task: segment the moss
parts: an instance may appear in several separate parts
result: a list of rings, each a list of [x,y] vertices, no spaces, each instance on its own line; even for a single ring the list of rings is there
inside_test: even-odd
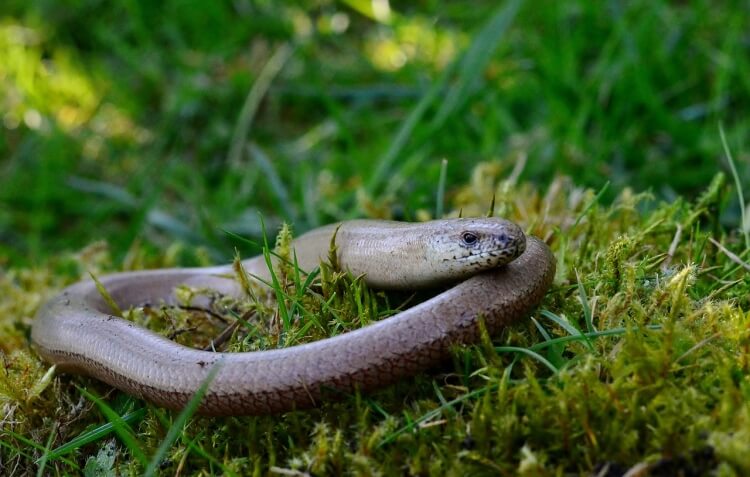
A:
[[[718,176],[696,202],[655,203],[650,196],[624,192],[610,207],[597,204],[597,192],[578,188],[565,178],[556,179],[543,193],[528,184],[502,181],[503,168],[492,162],[478,167],[470,184],[455,193],[453,215],[484,215],[493,194],[499,211],[550,243],[560,263],[557,279],[539,311],[486,343],[454,350],[453,359],[440,368],[367,396],[354,395],[311,411],[253,418],[191,419],[159,468],[162,474],[213,473],[263,475],[271,470],[326,475],[347,472],[364,475],[541,475],[586,474],[597,468],[618,475],[639,464],[655,475],[746,475],[750,426],[750,315],[747,311],[750,283],[742,268],[708,243],[709,236],[736,250],[740,244],[722,235],[718,217],[727,196],[723,176]],[[101,273],[111,268],[100,246],[94,258],[86,253],[52,259],[44,268],[7,270],[0,279],[0,346],[5,364],[0,372],[1,436],[0,458],[3,465],[36,473],[36,459],[106,421],[75,386],[93,389],[121,413],[129,401],[97,382],[61,374],[51,380],[27,343],[32,313],[45,298],[90,267]],[[228,349],[255,349],[312,340],[361,326],[402,305],[402,299],[367,290],[357,277],[348,277],[325,264],[311,283],[287,265],[278,271],[280,307],[255,299],[219,304],[223,318],[182,309],[130,311],[134,317],[169,334],[199,328],[211,337],[238,315],[249,323]],[[48,458],[45,473],[79,473],[83,467],[112,462],[113,468],[128,475],[143,471],[123,442],[103,436],[79,446],[63,458]],[[144,417],[131,423],[140,446],[148,456],[159,446],[175,416],[146,405]],[[277,242],[279,256],[293,262],[287,251],[290,237],[286,231]],[[196,345],[195,333],[179,333],[178,339]],[[203,290],[185,290],[186,302]],[[524,347],[533,354],[512,352],[512,347]],[[285,313],[289,322],[274,322]],[[207,316],[216,322],[204,329]]]

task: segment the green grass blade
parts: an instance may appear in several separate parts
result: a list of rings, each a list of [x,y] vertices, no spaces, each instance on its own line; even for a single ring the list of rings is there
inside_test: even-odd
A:
[[[263,240],[263,256],[271,278],[271,283],[266,285],[271,287],[274,292],[277,301],[277,305],[283,324],[283,329],[288,331],[291,321],[290,313],[286,305],[285,294],[282,289],[281,284],[274,269],[271,257],[276,254],[272,251],[269,245],[264,222],[261,217],[261,224]]]
[[[22,435],[10,430],[0,431],[0,447],[4,447],[17,454],[25,458],[29,461],[33,461],[36,465],[40,464],[43,457],[35,460],[32,455],[19,448],[14,447],[3,438],[6,435],[10,436],[22,442],[31,448],[39,450],[46,454],[47,448]],[[73,461],[63,458],[61,461],[77,470],[78,470],[78,465]]]
[[[46,456],[48,461],[57,459],[83,446],[100,440],[114,431],[115,427],[112,422],[108,422],[93,429],[86,431],[64,444],[50,451]],[[140,408],[130,412],[120,417],[123,422],[130,424],[140,421],[146,415],[146,408]]]
[[[559,368],[563,366],[566,362],[565,358],[563,357],[562,353],[563,347],[556,345],[551,347],[547,353],[547,357],[552,364]],[[532,317],[531,320],[546,342],[554,340],[544,327],[539,321]]]
[[[71,176],[65,182],[73,189],[103,198],[109,200],[122,206],[127,209],[135,209],[139,207],[139,200],[123,187],[112,183],[75,176]]]
[[[93,273],[89,272],[90,277],[94,282],[97,289],[102,298],[107,304],[110,308],[112,312],[115,316],[122,318],[123,316],[123,312],[119,306],[96,276]]]
[[[615,328],[578,335],[572,335],[560,337],[532,345],[532,346],[528,348],[534,351],[538,351],[561,344],[571,342],[588,340],[603,337],[616,336],[625,334],[629,329],[622,327]],[[653,331],[658,331],[662,329],[662,325],[648,325],[642,329]]]
[[[444,214],[444,208],[445,192],[447,176],[447,168],[448,162],[445,158],[441,160],[441,165],[439,178],[437,190],[436,205],[436,211],[435,218],[442,218]]]
[[[719,125],[719,132],[721,141],[725,156],[731,171],[735,184],[739,205],[741,217],[741,223],[742,231],[745,243],[745,249],[750,249],[750,229],[747,223],[747,216],[742,184],[730,149],[728,145],[723,126],[720,122]]]
[[[588,203],[577,217],[571,229],[575,229],[580,222],[599,201],[603,195],[609,187],[611,181],[607,181],[601,188],[590,202]]]
[[[472,43],[461,58],[457,79],[442,102],[441,106],[431,124],[431,130],[435,130],[441,127],[452,113],[467,101],[471,88],[475,87],[476,82],[480,79],[502,38],[515,17],[522,3],[522,0],[513,0],[505,3],[502,7],[498,8],[475,37]]]
[[[590,350],[593,350],[593,345],[584,334],[569,322],[547,310],[542,310],[541,314],[555,323],[566,331],[573,336],[582,336]]]
[[[83,388],[78,387],[79,390],[86,398],[95,403],[102,413],[113,426],[114,431],[123,443],[128,448],[135,459],[137,460],[145,467],[148,462],[147,458],[134,435],[128,423],[123,420],[123,417],[118,414],[103,400],[99,397]]]
[[[500,346],[495,348],[496,351],[502,353],[517,353],[524,354],[531,357],[536,360],[549,369],[555,374],[559,373],[559,369],[548,360],[542,356],[538,353],[528,348],[519,347],[513,346]]]
[[[440,93],[444,92],[455,70],[458,76],[445,98],[440,101],[440,107],[423,137],[427,138],[434,134],[459,107],[467,101],[471,89],[484,71],[502,37],[514,18],[523,0],[513,0],[497,10],[476,36],[473,42],[460,58],[449,65],[412,110],[396,134],[385,154],[378,159],[367,189],[370,194],[374,194],[387,179],[394,163],[401,155],[425,113],[441,97]]]
[[[227,158],[227,162],[231,168],[236,170],[242,167],[242,151],[251,129],[253,121],[261,101],[269,89],[273,80],[280,72],[295,50],[289,43],[284,43],[278,48],[265,65],[256,79],[248,94],[241,110],[231,138],[230,147]]]
[[[593,319],[592,312],[585,289],[581,280],[580,273],[576,270],[577,285],[579,297],[583,310],[584,317],[588,333],[597,331],[593,323]]]
[[[287,220],[295,221],[298,216],[298,212],[285,184],[274,167],[269,157],[256,145],[249,145],[248,148],[249,153],[260,170],[264,173],[265,181],[269,186],[276,199],[276,206],[283,211]]]
[[[422,423],[432,419],[438,416],[448,408],[452,408],[456,405],[473,398],[482,395],[492,389],[497,388],[494,384],[493,386],[485,386],[460,396],[450,401],[443,403],[439,407],[424,414],[415,420],[409,422],[405,425],[393,432],[387,435],[378,443],[377,447],[379,448],[393,441],[401,435],[414,429]]]
[[[199,388],[184,408],[177,417],[168,431],[166,436],[152,457],[146,468],[143,475],[146,477],[151,477],[155,474],[169,449],[180,435],[187,420],[194,414],[201,402],[210,384],[213,380],[218,372],[222,364],[220,359],[212,368],[208,375]]]
[[[453,64],[443,71],[439,78],[428,90],[409,114],[391,141],[389,146],[385,153],[376,160],[373,168],[373,172],[370,180],[367,189],[370,194],[374,194],[390,176],[392,167],[404,150],[415,129],[426,112],[438,98],[440,93],[445,89],[449,77],[453,70]]]
[[[531,319],[533,323],[542,336],[545,340],[545,341],[549,341],[553,339],[551,336],[543,326],[539,322],[539,321],[532,317]]]

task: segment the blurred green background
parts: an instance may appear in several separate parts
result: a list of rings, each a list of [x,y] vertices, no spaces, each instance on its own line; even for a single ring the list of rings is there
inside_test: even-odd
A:
[[[205,248],[214,260],[228,259],[236,242],[226,231],[257,238],[262,218],[270,228],[286,219],[299,231],[336,219],[373,215],[412,219],[427,211],[434,214],[442,159],[447,159],[447,190],[466,181],[477,162],[495,160],[510,173],[516,161],[526,160],[520,179],[544,184],[556,175],[570,175],[577,184],[599,188],[610,180],[609,199],[624,187],[649,191],[666,200],[698,194],[717,170],[726,169],[717,125],[723,124],[742,179],[746,184],[750,89],[750,7],[747,1],[607,1],[461,2],[365,0],[256,1],[134,0],[3,0],[0,10],[0,265],[35,262],[61,250],[78,249],[95,240],[106,239],[120,259],[135,243],[158,249],[176,241]]]

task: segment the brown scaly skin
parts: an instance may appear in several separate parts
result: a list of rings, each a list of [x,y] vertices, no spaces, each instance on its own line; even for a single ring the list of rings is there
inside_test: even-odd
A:
[[[396,315],[358,330],[315,342],[282,349],[244,353],[217,353],[201,351],[179,345],[125,320],[109,315],[108,306],[90,281],[72,285],[40,309],[32,330],[32,338],[41,355],[63,370],[88,374],[138,397],[172,409],[182,409],[218,363],[218,369],[198,409],[199,413],[209,415],[267,414],[311,407],[324,400],[334,399],[358,389],[365,391],[375,389],[416,374],[444,359],[453,344],[477,342],[481,316],[490,334],[525,316],[541,301],[555,275],[555,259],[547,246],[536,238],[528,237],[524,253],[507,265],[496,267],[467,279],[429,300]],[[175,285],[211,286],[227,293],[237,293],[236,284],[216,274],[228,272],[225,267],[204,269],[173,269],[115,274],[101,279],[104,285],[121,306],[169,299]],[[332,228],[328,227],[307,243],[304,235],[295,242],[311,264],[325,253]],[[492,221],[493,232],[513,237],[514,255],[523,251],[523,233],[512,223],[498,219],[475,219],[479,221]],[[345,240],[352,240],[360,229],[369,237],[368,227],[390,227],[390,222],[356,221]],[[401,266],[418,267],[396,254],[396,260],[389,266],[396,273]],[[254,272],[263,273],[257,258],[244,263]],[[408,242],[404,253],[414,255],[415,243]],[[400,226],[385,235],[398,237],[404,230]],[[448,220],[426,223],[444,229]],[[461,227],[474,226],[474,222],[460,222]],[[326,244],[321,252],[310,252]]]

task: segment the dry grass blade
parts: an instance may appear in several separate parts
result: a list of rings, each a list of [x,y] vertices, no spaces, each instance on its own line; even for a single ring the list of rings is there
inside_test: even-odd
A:
[[[713,244],[733,262],[738,265],[744,268],[745,270],[750,271],[750,264],[742,260],[740,257],[729,250],[720,243],[713,238],[709,236],[708,240]]]

